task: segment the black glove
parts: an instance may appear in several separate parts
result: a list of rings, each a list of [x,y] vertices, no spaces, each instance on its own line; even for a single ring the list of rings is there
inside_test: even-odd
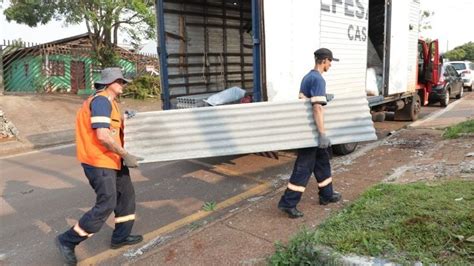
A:
[[[317,147],[324,149],[329,147],[331,143],[330,142],[329,138],[324,133],[320,133],[319,136],[319,146]]]
[[[137,112],[134,110],[125,110],[125,113],[126,119],[130,119],[134,117],[135,116]]]
[[[138,162],[144,160],[144,158],[132,155],[133,154],[128,153],[122,157],[124,162],[124,165],[131,168],[134,168],[138,167]]]

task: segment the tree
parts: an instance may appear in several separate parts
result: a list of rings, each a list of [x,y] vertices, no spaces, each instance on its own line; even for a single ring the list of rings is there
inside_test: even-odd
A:
[[[432,28],[431,25],[431,19],[433,15],[434,17],[434,12],[427,10],[420,10],[419,18],[418,31],[420,33],[424,31]]]
[[[444,57],[447,58],[452,61],[458,61],[467,60],[474,61],[474,42],[469,42],[467,43],[457,47],[452,50],[448,51],[444,54]]]
[[[64,20],[68,24],[78,24],[85,21],[94,54],[103,67],[112,66],[116,66],[117,62],[117,58],[114,49],[117,45],[119,31],[123,32],[131,39],[133,43],[139,43],[144,39],[150,39],[155,37],[155,29],[156,21],[154,13],[154,2],[150,0],[53,0],[46,1],[32,0],[11,0],[11,5],[3,12],[8,21],[15,21],[21,24],[25,24],[31,27],[35,27],[39,24],[45,24],[52,20]]]

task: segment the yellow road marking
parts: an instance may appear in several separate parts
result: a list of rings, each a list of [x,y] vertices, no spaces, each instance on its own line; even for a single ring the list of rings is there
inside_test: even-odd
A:
[[[235,171],[231,169],[226,168],[221,166],[209,164],[208,163],[196,160],[189,160],[190,162],[203,166],[207,167],[217,172],[218,173],[223,174],[229,176],[235,176],[244,177],[246,178],[262,184],[265,182],[258,180],[256,178],[249,175],[244,174],[238,171]]]
[[[144,242],[148,242],[157,237],[174,231],[184,226],[193,222],[201,219],[208,216],[213,213],[200,210],[193,214],[176,221],[144,235]],[[271,188],[272,184],[268,182],[259,185],[240,194],[230,198],[222,202],[217,204],[215,210],[216,211],[226,208],[250,197],[268,192]],[[110,249],[108,250],[86,259],[79,262],[78,265],[94,265],[99,263],[107,259],[112,258],[121,254],[128,247],[124,247],[116,250]]]

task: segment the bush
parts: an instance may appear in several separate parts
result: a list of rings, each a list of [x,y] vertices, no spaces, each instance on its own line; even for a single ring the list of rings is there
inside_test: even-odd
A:
[[[277,266],[282,265],[318,265],[318,261],[320,256],[318,251],[315,245],[315,232],[311,231],[304,227],[296,236],[291,239],[287,245],[285,245],[279,242],[275,244],[276,251],[268,260],[268,264]]]
[[[126,86],[123,95],[125,97],[132,97],[136,99],[140,99],[153,98],[160,96],[161,92],[160,83],[160,78],[157,76],[143,75],[136,78],[130,83]]]

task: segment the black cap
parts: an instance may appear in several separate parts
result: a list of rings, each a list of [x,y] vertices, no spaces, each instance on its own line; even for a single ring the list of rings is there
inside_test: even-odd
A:
[[[318,59],[329,59],[333,61],[339,61],[339,59],[333,57],[332,51],[326,48],[320,48],[314,52],[315,57]]]

